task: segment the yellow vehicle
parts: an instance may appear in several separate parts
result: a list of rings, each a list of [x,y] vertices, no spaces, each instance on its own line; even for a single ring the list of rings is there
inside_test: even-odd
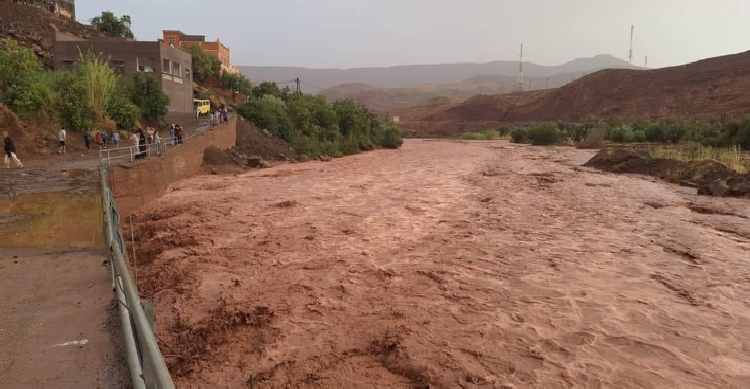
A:
[[[210,101],[208,100],[202,100],[194,99],[194,109],[197,113],[199,115],[205,115],[209,113],[211,109],[210,106]]]

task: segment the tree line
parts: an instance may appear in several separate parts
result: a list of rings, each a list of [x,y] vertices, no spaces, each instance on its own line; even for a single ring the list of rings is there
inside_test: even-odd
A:
[[[238,107],[238,113],[261,128],[266,129],[276,136],[292,144],[298,153],[314,157],[325,155],[332,157],[339,157],[377,148],[399,148],[403,143],[400,130],[389,120],[380,118],[367,108],[357,105],[352,99],[340,100],[330,105],[324,97],[292,92],[287,88],[280,89],[276,83],[264,82],[256,87],[252,87],[246,101]]]

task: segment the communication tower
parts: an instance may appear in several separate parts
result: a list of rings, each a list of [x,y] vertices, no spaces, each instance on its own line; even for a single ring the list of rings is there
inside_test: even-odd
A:
[[[630,47],[629,53],[628,68],[628,69],[632,68],[633,48],[633,41],[634,29],[634,25],[631,25]]]
[[[517,83],[516,90],[518,92],[522,92],[524,89],[523,65],[523,43],[521,43],[520,53],[519,68],[519,75]]]

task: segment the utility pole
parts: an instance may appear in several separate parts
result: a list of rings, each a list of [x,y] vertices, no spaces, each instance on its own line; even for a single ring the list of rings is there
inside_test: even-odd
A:
[[[648,69],[648,57],[646,54],[645,58],[645,62],[644,67],[646,69]]]
[[[629,53],[628,68],[629,69],[633,68],[632,67],[633,49],[634,25],[631,25],[630,47]]]
[[[299,77],[298,76],[295,80],[296,84],[296,92],[299,94],[301,94],[301,82]]]
[[[519,75],[518,79],[517,86],[516,85],[517,92],[522,92],[524,88],[523,67],[523,43],[521,43],[520,53],[519,68]]]

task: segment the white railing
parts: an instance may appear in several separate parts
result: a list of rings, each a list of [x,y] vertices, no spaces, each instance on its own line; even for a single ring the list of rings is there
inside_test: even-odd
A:
[[[99,151],[100,155],[100,161],[102,166],[126,165],[132,165],[139,159],[147,159],[155,157],[160,157],[170,149],[177,147],[196,138],[212,128],[211,124],[206,124],[194,130],[191,134],[178,141],[177,138],[170,139],[170,137],[162,138],[159,143],[154,143],[143,145],[138,145],[115,148],[102,149]],[[215,125],[220,126],[221,124]]]

